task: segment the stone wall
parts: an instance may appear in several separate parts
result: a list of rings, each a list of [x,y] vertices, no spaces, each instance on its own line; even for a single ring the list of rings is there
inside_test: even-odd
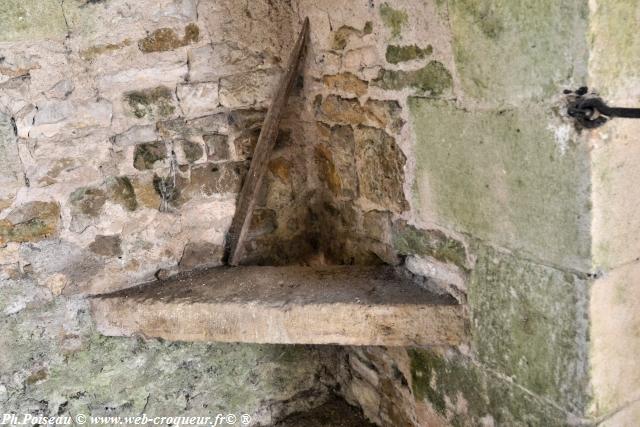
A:
[[[85,296],[130,286],[186,270],[222,264],[224,238],[234,213],[236,197],[276,83],[299,27],[288,1],[225,1],[167,0],[155,1],[7,0],[0,7],[0,330],[0,413],[134,415],[145,413],[163,416],[249,413],[255,425],[270,425],[294,411],[315,407],[327,401],[335,385],[331,370],[336,363],[334,348],[166,343],[154,340],[101,338],[92,325]],[[315,250],[310,230],[305,185],[306,165],[300,152],[304,142],[296,112],[300,87],[294,91],[252,229],[246,263],[290,263]]]
[[[432,277],[428,284],[446,288],[469,306],[471,343],[458,349],[399,349],[361,348],[344,351],[341,378],[343,396],[364,408],[366,416],[382,425],[569,425],[632,417],[637,408],[637,366],[622,348],[636,343],[635,289],[634,216],[633,162],[635,122],[615,121],[609,131],[578,131],[565,114],[563,90],[591,84],[613,103],[633,105],[637,88],[635,36],[625,30],[639,20],[636,3],[593,2],[459,1],[315,2],[297,1],[298,16],[310,16],[313,30],[307,68],[308,96],[305,123],[317,142],[307,157],[316,159],[316,216],[334,235],[321,241],[325,259],[341,263],[402,263],[414,273]]]

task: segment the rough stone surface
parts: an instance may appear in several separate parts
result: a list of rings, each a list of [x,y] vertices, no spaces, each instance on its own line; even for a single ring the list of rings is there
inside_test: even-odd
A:
[[[3,219],[0,219],[0,244],[5,244],[8,242],[25,242],[36,241],[51,237],[57,232],[60,221],[60,208],[58,204],[54,202],[30,202],[12,209]]]
[[[589,163],[585,147],[572,142],[571,135],[559,140],[554,132],[542,123],[551,123],[552,119],[548,114],[533,107],[523,110],[466,112],[444,102],[413,98],[410,103],[417,143],[416,199],[422,218],[494,241],[507,247],[531,253],[536,257],[552,263],[586,270],[590,269],[590,223]]]
[[[178,341],[196,341],[362,345],[459,345],[465,341],[465,321],[462,307],[454,303],[453,298],[433,294],[395,273],[391,267],[347,267],[316,269],[305,267],[224,267],[177,279],[161,286],[148,285],[94,298],[92,302],[92,311],[101,332],[111,336],[129,336],[136,334]],[[250,308],[251,319],[245,315]]]
[[[515,383],[555,402],[565,410],[578,414],[584,414],[588,400],[589,369],[588,364],[589,336],[588,327],[588,282],[570,273],[524,260],[517,256],[480,245],[473,245],[478,259],[470,279],[468,295],[472,316],[473,345],[480,362],[512,378]]]
[[[0,344],[17,350],[0,355],[0,407],[8,412],[72,417],[78,414],[101,416],[134,416],[144,413],[160,416],[205,416],[218,413],[250,414],[255,425],[271,425],[293,413],[318,406],[330,399],[330,390],[335,382],[326,369],[335,363],[335,351],[332,347],[278,346],[258,345],[173,343],[141,338],[110,338],[101,336],[92,325],[87,302],[79,298],[53,297],[47,289],[25,278],[3,281],[0,297]]]
[[[534,8],[528,0],[518,0],[498,5],[488,0],[448,2],[456,66],[466,95],[480,102],[492,105],[516,105],[530,99],[541,99],[558,94],[568,86],[579,86],[586,81],[588,52],[587,45],[587,23],[589,16],[588,1],[564,3],[547,0],[537,3]]]

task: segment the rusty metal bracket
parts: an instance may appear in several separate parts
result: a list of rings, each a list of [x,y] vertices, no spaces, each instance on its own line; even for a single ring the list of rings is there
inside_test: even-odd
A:
[[[593,94],[588,94],[588,87],[582,87],[575,91],[566,90],[564,93],[568,98],[567,114],[575,119],[580,127],[588,129],[596,128],[603,125],[611,119],[616,117],[621,118],[640,118],[640,108],[632,108],[610,107],[600,98]]]

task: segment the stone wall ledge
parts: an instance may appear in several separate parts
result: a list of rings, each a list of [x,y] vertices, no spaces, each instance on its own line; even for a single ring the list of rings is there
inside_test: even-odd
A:
[[[219,267],[161,282],[157,282],[92,298],[92,312],[101,333],[110,336],[127,336],[138,335],[177,341],[233,342],[257,343],[365,345],[404,346],[459,345],[466,341],[467,322],[464,308],[448,295],[438,295],[423,288],[391,267],[332,266],[319,268],[305,267]]]

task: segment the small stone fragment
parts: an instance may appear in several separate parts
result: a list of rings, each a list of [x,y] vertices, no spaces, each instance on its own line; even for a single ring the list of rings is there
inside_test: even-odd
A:
[[[185,247],[178,266],[183,270],[190,270],[195,268],[199,268],[215,266],[221,264],[222,257],[224,253],[224,248],[220,245],[208,242],[189,242]]]
[[[130,180],[128,177],[110,177],[105,181],[107,198],[111,201],[120,205],[130,211],[134,211],[137,207],[137,202],[135,192]]]
[[[93,187],[83,187],[74,191],[70,196],[70,202],[74,210],[84,215],[95,218],[99,215],[107,199],[105,192],[102,189]]]
[[[197,143],[184,140],[186,141],[181,141],[181,147],[186,159],[190,164],[202,158],[204,154],[204,151],[201,145]]]

